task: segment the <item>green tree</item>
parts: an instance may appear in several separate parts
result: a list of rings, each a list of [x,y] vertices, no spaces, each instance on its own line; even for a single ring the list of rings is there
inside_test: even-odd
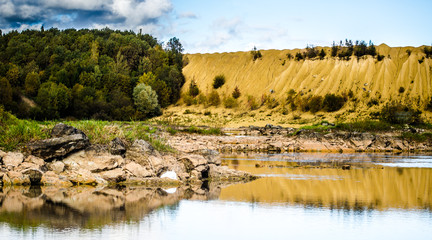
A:
[[[35,72],[30,72],[32,73],[28,73],[25,80],[25,91],[27,95],[33,97],[37,95],[40,85],[39,74],[38,74]]]
[[[216,89],[217,89],[224,85],[226,80],[225,81],[225,76],[222,74],[215,76],[214,80],[213,81],[213,88]]]
[[[9,105],[12,101],[12,88],[8,80],[4,77],[0,78],[0,104],[4,105],[5,107]]]
[[[193,97],[194,97],[198,96],[200,92],[198,87],[195,81],[193,80],[192,80],[189,87],[189,95]]]
[[[140,83],[134,88],[133,92],[133,96],[135,104],[138,110],[142,113],[147,117],[155,116],[155,115],[159,114],[160,110],[160,107],[158,103],[157,96],[156,92],[149,86],[142,83]]]

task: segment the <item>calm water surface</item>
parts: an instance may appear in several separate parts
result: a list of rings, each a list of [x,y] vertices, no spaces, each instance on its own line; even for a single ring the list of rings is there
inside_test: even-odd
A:
[[[4,188],[0,194],[0,239],[189,239],[413,239],[432,239],[432,156],[400,156],[357,154],[304,154],[244,155],[223,156],[223,163],[232,168],[248,171],[264,177],[252,182],[232,185],[204,184],[200,186],[163,189],[137,187],[131,188],[106,188],[78,187],[67,189],[43,188]],[[350,170],[341,170],[342,165],[350,165]]]

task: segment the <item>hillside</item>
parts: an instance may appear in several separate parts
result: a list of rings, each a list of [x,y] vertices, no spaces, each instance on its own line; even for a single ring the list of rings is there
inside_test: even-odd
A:
[[[358,60],[354,56],[348,61],[328,57],[331,48],[323,48],[328,54],[324,60],[306,60],[298,61],[286,59],[289,52],[293,55],[302,50],[270,50],[262,51],[263,58],[253,61],[250,52],[203,54],[196,54],[188,55],[189,63],[183,70],[186,80],[183,90],[187,88],[191,80],[195,80],[202,91],[210,90],[213,79],[217,74],[225,74],[227,83],[218,91],[231,93],[237,85],[244,96],[249,95],[259,97],[263,94],[269,94],[272,89],[276,98],[284,98],[289,90],[293,89],[297,92],[301,92],[314,95],[324,95],[328,93],[342,94],[352,89],[356,98],[363,99],[378,97],[383,101],[420,99],[424,102],[432,96],[432,59],[425,58],[422,63],[418,63],[424,56],[422,48],[404,47],[391,48],[383,44],[377,47],[378,52],[386,57],[382,61],[378,61],[370,56],[365,56]],[[399,91],[402,86],[405,90],[401,95]],[[411,50],[413,52],[408,56],[407,50]]]
[[[359,58],[352,56],[350,60],[340,60],[336,57],[330,57],[331,47],[317,48],[326,52],[326,56],[322,61],[317,58],[297,61],[293,58],[289,59],[287,55],[295,56],[298,52],[305,52],[305,49],[282,50],[261,50],[262,56],[254,61],[250,52],[219,53],[207,54],[191,54],[187,55],[189,62],[183,69],[186,81],[182,89],[183,94],[188,93],[191,80],[195,81],[202,95],[208,96],[213,90],[212,84],[216,75],[224,74],[227,82],[217,90],[222,102],[218,107],[212,107],[201,105],[170,107],[164,115],[167,116],[187,110],[201,114],[209,109],[211,113],[218,113],[219,118],[207,119],[202,116],[195,117],[189,114],[186,119],[181,117],[171,118],[170,121],[179,121],[188,124],[209,124],[229,126],[244,126],[250,124],[263,125],[267,123],[275,123],[283,125],[293,125],[315,122],[319,120],[344,121],[369,117],[372,112],[377,112],[387,103],[394,101],[400,101],[424,112],[422,117],[430,122],[430,112],[423,111],[432,96],[432,59],[426,57],[423,51],[424,47],[390,47],[384,44],[376,47],[377,53],[385,58],[380,60],[367,54]],[[313,114],[307,111],[289,109],[286,99],[289,91],[294,91],[296,96],[306,99],[315,96],[324,96],[329,93],[345,96],[352,95],[341,109],[335,113],[319,112]],[[259,105],[264,95],[276,101],[279,105],[275,108],[271,109],[261,106],[258,111],[250,111],[247,99],[253,97]],[[240,89],[241,96],[237,101],[239,106],[232,109],[224,108],[223,100],[230,96],[236,86]],[[249,120],[244,118],[250,116]]]

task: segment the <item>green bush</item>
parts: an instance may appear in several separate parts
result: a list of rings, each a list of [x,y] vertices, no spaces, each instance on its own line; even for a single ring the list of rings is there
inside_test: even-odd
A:
[[[398,91],[399,91],[400,95],[401,94],[405,92],[405,88],[404,87],[400,87]]]
[[[252,52],[250,52],[253,58],[253,62],[254,61],[258,59],[262,58],[262,55],[259,49],[258,51],[255,45],[254,48],[250,51]]]
[[[333,112],[338,110],[342,108],[346,101],[343,97],[338,95],[332,94],[326,94],[323,101],[323,109],[328,112]]]
[[[218,89],[219,88],[225,84],[225,76],[221,74],[222,75],[218,75],[214,78],[213,83],[213,87],[214,89]]]
[[[228,97],[224,99],[224,104],[225,108],[236,108],[238,105],[238,103],[236,99],[232,97]]]
[[[321,110],[322,108],[323,100],[322,96],[315,96],[311,97],[308,103],[310,112],[313,113],[315,113]]]
[[[430,111],[432,112],[432,97],[431,97],[425,108],[425,110]]]
[[[209,94],[208,99],[208,101],[207,101],[210,106],[219,106],[221,101],[219,95],[216,90],[215,92],[214,90]]]
[[[193,80],[192,80],[189,87],[189,95],[193,97],[195,97],[199,95],[200,91],[195,81]]]
[[[412,107],[408,105],[405,105],[399,102],[390,102],[392,103],[387,103],[381,110],[379,114],[379,118],[384,121],[393,124],[419,124],[422,122],[421,118],[421,114],[422,112],[420,110],[412,109]]]
[[[197,104],[198,100],[197,102],[197,99],[188,94],[184,94],[183,97],[183,102],[187,105],[185,106],[190,106],[196,104]]]

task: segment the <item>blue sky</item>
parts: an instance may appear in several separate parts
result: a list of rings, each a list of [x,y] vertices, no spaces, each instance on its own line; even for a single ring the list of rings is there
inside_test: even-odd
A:
[[[432,44],[432,13],[432,0],[393,1],[387,0],[381,1],[375,0],[352,1],[332,0],[325,1],[313,0],[302,1],[286,0],[227,0],[211,1],[189,0],[0,0],[0,28],[5,32],[15,29],[22,30],[28,28],[39,29],[42,23],[46,29],[50,27],[65,28],[101,28],[107,26],[114,29],[128,29],[136,31],[140,29],[155,36],[161,41],[165,41],[174,36],[179,38],[188,53],[207,52],[246,51],[256,46],[260,49],[282,49],[303,48],[308,44],[323,46],[329,46],[333,40],[338,41],[346,38],[356,40],[371,40],[376,44],[385,43],[391,46],[416,46]]]

